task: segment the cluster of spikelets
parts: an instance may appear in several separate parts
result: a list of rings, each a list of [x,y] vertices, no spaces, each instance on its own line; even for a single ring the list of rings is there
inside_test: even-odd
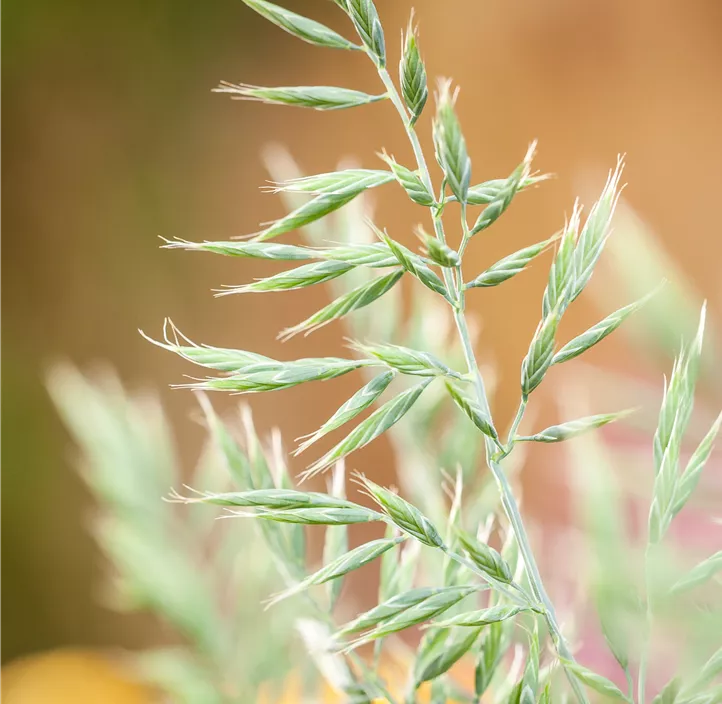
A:
[[[275,190],[312,196],[290,213],[247,240],[234,242],[172,243],[168,246],[247,257],[310,262],[250,284],[229,288],[222,293],[291,290],[333,280],[358,268],[390,270],[388,274],[371,276],[283,334],[307,333],[381,299],[406,275],[446,301],[452,310],[468,369],[459,372],[428,351],[385,342],[354,344],[355,357],[279,361],[248,352],[198,346],[167,336],[163,346],[204,367],[224,372],[189,386],[197,389],[251,392],[278,390],[308,382],[331,379],[360,369],[374,374],[298,451],[354,419],[378,400],[397,376],[413,382],[363,420],[334,447],[309,466],[306,476],[325,470],[383,434],[403,418],[433,383],[443,383],[450,399],[484,436],[487,461],[497,484],[523,567],[518,579],[497,551],[449,520],[451,540],[442,539],[440,530],[410,502],[360,476],[359,481],[378,506],[373,510],[339,497],[287,489],[200,497],[202,501],[240,507],[260,520],[333,526],[372,521],[387,522],[396,532],[338,555],[317,572],[291,585],[277,600],[340,577],[397,548],[410,538],[444,553],[460,570],[450,584],[398,592],[335,633],[335,646],[346,651],[423,623],[428,630],[417,655],[417,663],[435,663],[412,678],[414,685],[440,676],[475,646],[483,629],[527,613],[530,636],[527,663],[512,697],[525,702],[538,698],[541,643],[537,614],[548,629],[554,655],[579,701],[587,700],[583,685],[625,700],[632,696],[575,662],[540,578],[514,496],[501,463],[520,441],[560,442],[619,418],[620,414],[595,415],[554,426],[527,436],[517,434],[529,398],[551,366],[577,357],[616,329],[642,302],[633,303],[609,316],[559,349],[555,337],[562,314],[587,286],[605,243],[619,192],[620,162],[583,225],[576,205],[559,238],[542,303],[542,317],[521,368],[521,402],[507,439],[502,439],[490,413],[485,386],[475,358],[464,311],[465,294],[471,289],[498,285],[517,274],[558,238],[551,238],[510,255],[467,281],[462,271],[463,254],[473,238],[496,222],[520,191],[541,180],[531,172],[533,145],[508,178],[471,186],[471,161],[454,107],[456,95],[448,82],[440,82],[433,125],[435,155],[444,177],[437,194],[415,128],[428,98],[426,74],[412,23],[403,39],[398,90],[388,72],[383,29],[371,0],[337,1],[356,27],[361,44],[352,43],[323,25],[262,0],[245,0],[249,6],[291,34],[317,46],[365,52],[374,62],[386,92],[374,96],[345,88],[312,86],[269,88],[225,83],[218,89],[239,98],[326,110],[353,107],[390,99],[402,119],[417,161],[412,169],[382,153],[387,170],[352,169],[277,183]],[[311,224],[345,205],[365,191],[395,181],[413,202],[429,209],[435,235],[422,234],[424,252],[412,252],[370,221],[376,243],[315,247],[270,243],[271,239]],[[650,542],[657,543],[694,486],[717,429],[716,424],[685,471],[679,473],[679,446],[689,418],[702,330],[674,368],[655,440],[657,477],[650,519]],[[452,201],[459,205],[463,237],[456,250],[446,241],[443,216]],[[492,591],[483,608],[440,617],[465,599],[488,589]],[[644,699],[645,662],[642,656],[638,680],[640,702]],[[471,225],[468,208],[485,205]],[[492,649],[485,637],[481,653]],[[474,577],[476,584],[454,583]],[[629,672],[626,656],[619,663]]]
[[[280,181],[272,188],[296,204],[290,213],[246,239],[224,242],[168,241],[167,247],[295,263],[293,268],[248,284],[226,288],[220,294],[292,290],[330,281],[339,295],[325,307],[282,333],[284,337],[312,331],[342,318],[366,339],[353,344],[350,358],[329,357],[281,361],[252,352],[194,344],[169,324],[160,346],[218,374],[186,386],[196,389],[245,393],[274,391],[357,372],[367,379],[357,392],[299,446],[297,453],[381,403],[305,472],[309,476],[336,466],[328,494],[295,489],[287,474],[259,473],[225,428],[206,408],[216,444],[225,455],[240,490],[171,497],[176,501],[221,505],[233,516],[253,517],[288,586],[270,604],[303,593],[319,618],[301,629],[319,665],[351,702],[398,701],[374,666],[354,652],[359,646],[374,643],[376,663],[386,642],[417,625],[423,634],[412,656],[405,701],[414,702],[421,684],[432,681],[432,701],[478,701],[490,690],[495,700],[526,704],[563,700],[570,694],[585,703],[588,689],[621,701],[645,703],[646,643],[640,653],[628,653],[628,643],[610,638],[611,647],[630,684],[628,692],[577,662],[544,587],[509,478],[511,454],[521,442],[561,442],[619,419],[620,413],[587,416],[524,435],[518,433],[530,397],[552,366],[574,359],[611,334],[643,301],[621,308],[567,343],[557,344],[560,317],[588,284],[606,241],[620,188],[621,161],[583,223],[578,205],[559,234],[514,253],[467,279],[462,264],[467,246],[501,216],[519,193],[544,179],[532,172],[533,145],[508,177],[471,185],[472,164],[455,110],[456,93],[447,82],[440,82],[433,121],[434,152],[444,179],[436,190],[415,130],[428,98],[427,78],[412,23],[403,38],[398,88],[388,73],[383,28],[372,0],[334,0],[355,27],[360,43],[354,43],[321,24],[263,0],[243,0],[248,6],[291,34],[319,47],[364,52],[374,63],[385,90],[376,96],[341,87],[261,87],[224,82],[218,90],[237,98],[330,111],[390,101],[400,115],[417,163],[407,167],[382,152],[385,169],[351,169]],[[435,411],[449,401],[462,413],[460,455],[464,444],[484,452],[503,512],[484,497],[485,483],[466,493],[461,475],[446,483],[452,503],[426,508],[359,475],[355,476],[374,508],[346,499],[342,461],[386,432],[398,433],[431,394]],[[465,296],[474,289],[502,285],[555,244],[555,251],[541,307],[541,319],[522,364],[519,410],[508,434],[495,425],[465,314]],[[649,553],[654,550],[695,487],[720,425],[719,418],[683,469],[680,462],[680,446],[691,415],[704,323],[703,313],[696,338],[680,353],[667,386],[654,443],[655,485],[649,520]],[[316,223],[369,190],[392,183],[430,214],[433,236],[418,228],[424,250],[413,252],[369,220],[364,225],[375,239],[283,245],[269,240]],[[420,284],[419,295],[447,308],[459,338],[439,351],[425,335],[399,341],[399,333],[370,342],[373,325],[354,322],[372,302],[390,298],[403,278]],[[378,558],[382,562],[378,605],[338,626],[330,615],[345,576]],[[689,681],[672,680],[656,701],[668,704],[713,704],[721,690],[710,686],[722,669],[721,650]],[[327,525],[323,567],[308,575],[305,567],[304,526]],[[386,525],[386,535],[349,550],[347,526],[371,521]],[[447,673],[464,657],[474,660],[473,692],[460,692]],[[436,584],[415,586],[419,550],[429,551],[438,566]],[[681,581],[689,588],[710,579],[721,566],[719,552]],[[462,239],[455,248],[447,241],[443,220],[452,209],[461,217]],[[648,584],[645,629],[651,629],[656,607]],[[401,387],[389,400],[381,401],[393,382]],[[499,550],[491,546],[492,534],[504,537]],[[326,585],[324,601],[314,596],[318,585]],[[519,632],[526,635],[526,646],[518,646]],[[469,209],[484,206],[474,220]]]

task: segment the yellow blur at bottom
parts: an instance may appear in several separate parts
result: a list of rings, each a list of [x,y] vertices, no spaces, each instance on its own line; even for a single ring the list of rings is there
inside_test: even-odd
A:
[[[300,680],[292,675],[285,683],[280,692],[276,691],[273,695],[269,690],[261,690],[256,704],[301,704],[309,701],[308,692],[304,693]],[[382,667],[379,672],[380,677],[387,683],[390,694],[399,699],[404,700],[403,686],[405,674],[403,666],[387,668]],[[339,704],[346,701],[345,697],[329,686],[323,686],[317,698],[311,700],[316,704]],[[452,678],[458,685],[468,688],[472,686],[473,678],[473,670],[463,666],[452,669]],[[415,701],[419,704],[429,704],[431,695],[431,683],[426,683],[417,690]],[[388,700],[382,699],[376,699],[372,704],[383,704]]]
[[[2,669],[2,704],[149,704],[156,701],[149,690],[123,676],[123,670],[110,658],[91,651],[75,650],[59,650],[43,654],[30,656],[11,662]]]
[[[1,696],[2,704],[156,704],[160,701],[150,689],[131,680],[127,672],[111,658],[92,651],[66,649],[21,658],[2,668]],[[262,689],[257,700],[257,704],[300,704],[308,701],[308,693],[304,693],[299,677],[290,676],[280,691],[271,694],[270,690]],[[317,704],[342,704],[344,697],[326,685],[313,700]],[[399,671],[387,671],[379,674],[389,683],[393,694],[400,696],[403,677]],[[429,688],[427,683],[419,690],[416,701],[420,704],[429,702]],[[375,700],[374,704],[380,704],[381,700]]]

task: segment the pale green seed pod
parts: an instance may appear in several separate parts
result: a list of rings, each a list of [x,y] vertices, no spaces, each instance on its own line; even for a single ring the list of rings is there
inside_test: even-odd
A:
[[[414,681],[419,684],[439,677],[447,672],[452,667],[465,655],[471,651],[482,630],[480,627],[476,629],[459,629],[453,630],[441,629],[437,632],[435,637],[425,642],[417,653],[417,657],[414,669]]]
[[[707,558],[696,565],[685,575],[673,584],[670,591],[671,595],[677,596],[693,589],[712,579],[716,575],[722,571],[722,550]],[[719,664],[720,671],[722,671],[722,651],[719,656],[720,661]]]
[[[283,488],[267,488],[236,492],[225,492],[221,493],[207,492],[191,497],[184,497],[174,492],[171,496],[170,501],[189,504],[202,503],[229,507],[256,508],[274,510],[289,510],[313,508],[318,509],[334,508],[345,509],[357,509],[362,507],[345,499],[317,492],[305,492]]]
[[[342,636],[372,628],[385,621],[389,620],[404,611],[419,604],[435,594],[443,591],[443,588],[434,588],[426,587],[413,589],[397,595],[374,607],[340,628],[337,635]]]
[[[384,488],[361,476],[361,483],[371,496],[387,514],[397,526],[420,541],[432,547],[442,547],[444,543],[439,533],[432,523],[414,506],[389,490]]]
[[[468,627],[475,627],[484,626],[503,621],[513,617],[521,612],[530,610],[528,608],[514,605],[501,605],[488,608],[460,614],[449,619],[431,624],[433,627],[448,628],[459,626]]]
[[[476,566],[496,580],[507,584],[511,583],[513,579],[511,568],[496,550],[469,534],[459,529],[457,533],[461,544],[469,557]]]
[[[523,160],[506,180],[495,197],[489,203],[478,218],[470,232],[473,235],[491,226],[507,209],[525,181],[530,177],[531,165],[537,143],[531,144]]]
[[[387,99],[387,94],[372,95],[356,90],[333,86],[300,86],[264,87],[247,84],[235,84],[223,81],[213,92],[229,94],[233,99],[248,100],[272,104],[311,108],[318,110],[334,110],[360,106]]]
[[[363,544],[345,554],[281,593],[272,598],[268,603],[271,605],[300,592],[311,586],[322,584],[345,575],[365,565],[379,557],[388,550],[403,541],[404,537],[390,540],[384,539],[374,540]]]
[[[571,216],[564,229],[556,255],[551,266],[547,286],[544,293],[542,307],[542,314],[545,318],[553,310],[557,309],[559,318],[569,305],[576,281],[575,266],[575,250],[577,234],[579,230],[580,212],[580,205],[576,202]]]
[[[555,338],[559,320],[559,316],[556,310],[543,319],[537,328],[528,352],[522,363],[521,378],[522,394],[527,397],[541,382],[548,369],[551,365],[554,354]]]
[[[346,0],[346,9],[364,45],[379,68],[384,68],[386,64],[386,55],[383,29],[375,6],[372,0]]]
[[[698,483],[703,469],[709,457],[722,422],[722,413],[721,413],[696,449],[678,480],[675,492],[675,502],[672,510],[675,515],[684,507]]]
[[[366,307],[382,297],[399,281],[405,272],[400,268],[386,275],[375,278],[353,289],[335,300],[300,323],[284,330],[279,335],[279,339],[286,340],[297,334],[302,333],[308,334],[335,320],[339,319],[356,310]]]
[[[381,268],[399,265],[399,259],[383,241],[378,243],[346,245],[323,249],[314,250],[320,259],[343,262],[356,266],[367,266],[373,268]]]
[[[388,155],[385,151],[378,156],[388,164],[394,176],[399,183],[413,202],[423,206],[429,207],[435,204],[435,200],[433,194],[428,189],[418,174],[405,167],[397,163],[393,157]]]
[[[548,443],[561,442],[572,438],[620,419],[629,415],[630,411],[617,412],[617,413],[593,415],[550,427],[537,433],[532,436],[518,438],[519,441],[532,441]]]
[[[178,388],[187,388],[248,393],[279,390],[288,388],[311,381],[320,381],[335,378],[346,374],[368,364],[361,360],[347,360],[336,358],[308,358],[287,362],[259,363],[247,366],[240,373],[224,378],[214,378],[191,384],[179,385]]]
[[[301,508],[293,510],[274,510],[262,509],[253,514],[238,514],[278,522],[305,525],[343,526],[381,520],[381,515],[362,507],[354,508]]]
[[[454,107],[456,92],[452,94],[449,81],[442,81],[439,85],[439,90],[437,94],[437,111],[433,127],[433,133],[436,156],[437,160],[443,171],[447,184],[458,201],[463,204],[467,202],[467,196],[470,184],[471,172],[471,161],[468,154],[465,140]]]
[[[583,683],[598,693],[619,701],[629,702],[630,701],[626,696],[616,685],[606,678],[597,674],[576,662],[571,661],[564,657],[560,656],[561,663],[567,671],[572,673]]]
[[[236,286],[228,286],[221,290],[216,292],[216,296],[258,292],[268,292],[293,290],[327,282],[344,274],[353,269],[354,265],[338,261],[325,261],[301,265],[296,268],[247,284]]]
[[[335,194],[351,192],[359,193],[366,190],[380,186],[393,180],[393,175],[383,170],[361,169],[347,169],[341,171],[323,173],[289,180],[278,183],[274,183],[266,189],[271,192],[323,194]]]
[[[620,183],[621,176],[624,166],[623,161],[620,157],[615,171],[610,173],[608,180],[598,201],[592,208],[585,224],[580,233],[574,257],[575,281],[571,296],[572,301],[576,299],[590,280],[595,266],[600,256],[610,232],[610,224],[621,192]]]
[[[362,422],[345,438],[321,458],[310,466],[303,474],[304,478],[312,476],[353,452],[371,442],[385,432],[403,417],[418,399],[433,378],[430,378],[406,390],[383,405]]]
[[[397,345],[384,344],[368,345],[355,343],[354,347],[365,354],[377,359],[404,374],[415,376],[426,376],[430,377],[441,376],[448,376],[454,378],[461,378],[459,374],[429,353]]]
[[[591,348],[617,329],[631,314],[635,312],[647,301],[649,296],[614,312],[592,327],[563,346],[555,355],[552,363],[557,364],[565,362],[575,358]]]
[[[475,694],[479,698],[487,691],[500,663],[505,655],[508,648],[508,642],[505,642],[503,624],[499,622],[484,628],[484,637],[481,650],[477,658],[475,673]]]
[[[500,197],[508,182],[508,179],[493,179],[475,185],[470,187],[467,194],[467,205],[489,205]],[[519,191],[527,189],[543,181],[548,180],[549,175],[542,174],[527,177],[523,179],[519,185]],[[456,200],[456,196],[449,196],[446,201],[451,202]]]
[[[461,394],[457,388],[451,384],[447,382],[446,386],[449,393],[454,401],[459,407],[485,435],[491,438],[498,443],[499,437],[488,414],[483,411],[479,405]]]
[[[454,606],[467,596],[477,591],[478,587],[472,586],[458,586],[436,589],[434,593],[410,607],[403,610],[394,616],[381,622],[376,628],[351,644],[351,649],[363,644],[418,625],[430,619],[443,613]]]
[[[327,421],[315,432],[310,435],[297,449],[293,454],[298,455],[322,437],[336,429],[357,416],[376,401],[386,389],[397,374],[393,371],[387,371],[377,376],[360,389],[334,413],[332,417]]]
[[[360,46],[356,45],[322,24],[264,0],[243,0],[244,3],[258,13],[290,34],[311,44],[322,47],[352,50],[361,50]]]
[[[381,231],[374,227],[375,232],[388,247],[394,255],[401,266],[415,277],[425,286],[434,292],[442,296],[448,301],[453,304],[451,297],[445,285],[438,275],[434,272],[425,264],[421,258],[414,254],[401,244],[391,239],[386,233]]]
[[[309,260],[322,258],[311,248],[302,246],[274,243],[270,242],[240,241],[191,242],[181,239],[165,240],[164,249],[182,249],[188,251],[199,251],[230,256],[285,261]]]
[[[403,99],[410,113],[410,124],[413,125],[418,119],[428,99],[428,91],[426,70],[418,49],[416,31],[413,25],[413,16],[412,14],[406,33],[402,38],[402,55],[399,67],[400,81]]]
[[[214,347],[203,345],[198,345],[184,335],[178,330],[170,319],[165,319],[164,324],[164,342],[153,339],[140,330],[140,334],[151,343],[166,350],[170,351],[195,364],[211,369],[224,372],[238,372],[252,365],[260,363],[272,363],[276,361],[262,355],[248,351]]]
[[[552,244],[555,238],[551,238],[522,249],[498,261],[464,287],[466,288],[489,287],[498,285],[515,276],[522,271],[538,256]]]
[[[458,252],[436,238],[426,233],[420,226],[416,232],[423,244],[428,258],[436,265],[446,268],[454,268],[460,266],[461,262]]]

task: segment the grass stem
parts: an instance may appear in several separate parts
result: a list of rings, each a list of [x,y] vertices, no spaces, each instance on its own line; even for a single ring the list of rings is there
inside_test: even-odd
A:
[[[487,461],[499,489],[503,506],[519,546],[535,597],[544,607],[545,617],[557,651],[561,657],[573,662],[573,656],[558,624],[554,608],[545,590],[528,538],[516,499],[501,464],[492,459],[496,449],[493,440],[486,438]],[[454,319],[461,339],[468,370],[473,378],[478,403],[488,415],[490,410],[484,382],[476,361],[464,311],[463,281],[458,267],[458,285],[454,282],[451,270],[443,267],[444,281],[450,292],[455,291],[457,304],[454,310]],[[400,116],[414,153],[421,178],[430,192],[434,191],[428,166],[416,132],[409,119],[407,111],[396,87],[387,70],[383,68],[378,71],[390,99]],[[432,207],[431,211],[435,234],[442,243],[447,243],[440,211]],[[567,671],[569,681],[579,701],[583,704],[588,704],[588,699],[582,686],[573,674]],[[465,205],[462,205],[462,220],[464,229],[460,255],[466,249],[470,236],[465,214]],[[525,405],[522,401],[517,424],[521,421]]]

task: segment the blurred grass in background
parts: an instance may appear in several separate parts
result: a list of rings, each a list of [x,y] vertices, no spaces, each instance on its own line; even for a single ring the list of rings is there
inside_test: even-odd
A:
[[[101,562],[85,527],[92,506],[72,467],[73,456],[42,384],[46,366],[63,357],[83,366],[102,359],[117,367],[126,383],[159,388],[177,430],[184,467],[190,468],[199,452],[201,432],[186,418],[193,403],[186,394],[166,390],[187,368],[146,344],[135,332],[138,327],[154,333],[168,314],[194,339],[289,357],[314,354],[339,336],[329,328],[309,339],[270,344],[275,332],[317,308],[325,293],[315,290],[297,298],[211,299],[209,289],[263,274],[257,265],[158,250],[159,236],[217,240],[248,232],[282,212],[281,202],[256,190],[267,177],[258,154],[270,139],[288,144],[306,172],[333,169],[338,153],[357,157],[364,166],[377,166],[373,153],[384,146],[401,160],[408,156],[393,115],[370,110],[324,115],[238,104],[208,93],[220,78],[274,85],[316,81],[365,89],[376,88],[361,58],[341,57],[326,65],[326,55],[273,30],[236,0],[129,0],[121,4],[86,0],[7,0],[3,5],[4,182],[3,304],[3,662],[23,654],[71,644],[137,646],[164,640],[155,622],[112,614],[98,602]],[[597,191],[618,151],[627,151],[627,198],[696,287],[695,296],[710,298],[712,320],[719,317],[719,168],[715,155],[722,154],[722,16],[718,0],[617,0],[602,5],[558,0],[532,6],[473,0],[450,3],[422,0],[416,3],[429,74],[450,74],[464,86],[458,109],[475,162],[475,181],[509,172],[533,137],[540,140],[539,167],[560,177],[518,201],[495,235],[472,252],[480,266],[558,229],[575,196]],[[546,268],[539,266],[501,292],[492,291],[472,303],[483,321],[481,358],[500,364],[499,406],[507,415],[516,399],[517,368],[539,314],[531,291],[540,297]],[[278,423],[288,439],[315,428],[348,395],[342,379],[338,385],[252,400],[259,428]],[[379,195],[377,222],[411,244],[411,225],[419,216],[412,203],[402,208]],[[620,340],[611,340],[589,356],[595,364],[637,375],[641,365]],[[331,2],[300,1],[285,4],[340,29],[343,23]],[[534,513],[549,507],[545,466],[528,482],[526,505]],[[353,466],[390,467],[388,448],[383,442],[358,454]],[[408,4],[378,2],[388,27],[405,24]],[[565,321],[573,333],[599,318],[587,301]],[[260,64],[256,47],[273,41],[275,61]],[[650,368],[644,375],[658,385],[662,367]],[[512,314],[517,323],[512,332],[502,324]],[[389,479],[389,469],[378,469],[373,479]]]

